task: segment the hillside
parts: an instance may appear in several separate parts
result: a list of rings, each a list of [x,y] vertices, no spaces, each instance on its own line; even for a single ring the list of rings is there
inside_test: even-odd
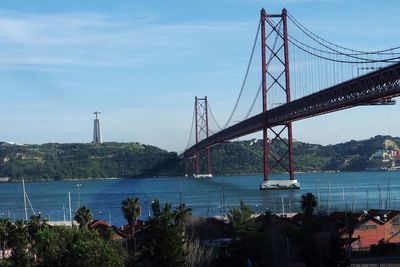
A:
[[[400,144],[400,138],[388,136],[377,136],[366,140],[356,141],[353,140],[348,142],[332,145],[325,146],[300,142],[294,142],[295,169],[299,172],[320,171],[363,171],[370,167],[380,167],[386,164],[379,161],[372,161],[369,159],[376,151],[386,149],[398,149],[397,144]],[[262,140],[256,142],[246,141],[235,142],[224,144],[217,146],[212,149],[213,165],[213,172],[216,174],[231,174],[258,173],[262,173],[262,162],[263,158],[262,151]],[[283,150],[284,147],[273,144],[271,147],[272,154]],[[274,164],[271,159],[268,164]]]
[[[135,177],[161,175],[171,175],[175,173],[175,170],[171,171],[169,166],[175,166],[177,159],[176,153],[171,153],[153,146],[145,145],[141,145],[137,143],[106,143],[101,145],[83,144],[58,144],[28,145],[12,145],[5,143],[0,145],[0,176],[10,177],[13,181],[22,177],[28,180],[45,179],[54,179],[59,180],[71,178],[86,178],[125,177]]]
[[[32,145],[19,145],[4,143],[0,143],[0,177],[9,177],[13,180],[17,180],[23,177],[28,180],[47,179],[57,179],[123,177],[127,178],[161,176],[184,175],[184,164],[174,152],[169,152],[153,146],[134,143],[106,143],[101,145],[83,144],[54,144]],[[371,160],[371,155],[380,150],[387,149],[399,150],[400,138],[388,136],[377,136],[366,140],[345,142],[340,144],[324,146],[299,142],[294,142],[295,162],[296,171],[306,172],[311,171],[327,171],[331,170],[350,171],[361,171],[371,167],[380,167],[390,164],[381,160]],[[262,173],[262,141],[239,141],[221,144],[211,148],[213,174],[218,175],[253,174]],[[271,149],[272,153],[276,153],[285,149],[280,145],[272,144]],[[204,170],[206,160],[202,160]],[[268,163],[273,164],[272,160]]]

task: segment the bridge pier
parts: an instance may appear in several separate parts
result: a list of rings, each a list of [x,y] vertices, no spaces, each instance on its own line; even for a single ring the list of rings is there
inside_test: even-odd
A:
[[[205,139],[209,137],[209,131],[208,108],[208,103],[207,96],[200,98],[196,96],[195,99],[195,125],[196,145],[201,141],[199,140]],[[197,151],[194,155],[194,162],[195,160],[194,168],[194,172],[193,174],[195,178],[211,178],[211,156],[210,147],[206,148],[207,168],[207,173],[202,173],[201,166],[202,151]]]
[[[267,14],[263,8],[261,11],[261,37],[262,71],[262,85],[263,107],[263,113],[268,112],[268,92],[275,91],[280,92],[282,97],[286,104],[291,102],[290,87],[289,55],[288,48],[287,15],[286,9],[283,9],[281,14]],[[299,188],[300,186],[295,177],[294,172],[293,143],[291,122],[281,125],[281,130],[276,130],[268,125],[267,121],[263,120],[263,144],[264,180],[259,189],[288,189]],[[283,170],[289,174],[289,180],[277,181],[270,181],[268,173],[275,169]],[[276,142],[283,143],[286,148],[283,154],[279,155],[273,154],[269,147]],[[270,63],[274,61],[278,64],[277,69],[272,70],[268,68]],[[283,131],[287,133],[287,140],[282,137]],[[272,139],[267,138],[270,132]],[[279,28],[283,27],[283,35]],[[267,25],[270,29],[267,33]],[[267,59],[267,51],[270,53]]]

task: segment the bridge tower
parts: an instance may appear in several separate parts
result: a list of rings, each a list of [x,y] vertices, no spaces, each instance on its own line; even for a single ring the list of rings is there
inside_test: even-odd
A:
[[[280,101],[284,104],[291,102],[290,87],[289,58],[287,20],[287,12],[284,8],[281,14],[267,14],[263,8],[261,11],[261,44],[262,66],[262,81],[263,113],[272,108],[268,106],[268,93],[280,94]],[[282,186],[289,188],[299,188],[299,185],[295,177],[294,172],[293,146],[292,133],[292,123],[290,122],[273,128],[268,126],[268,119],[263,122],[263,149],[264,171],[264,180],[259,189],[268,189]],[[286,181],[269,181],[269,173],[278,166],[289,174],[290,180]],[[285,150],[280,154],[272,154],[269,148],[273,142],[281,142]],[[286,132],[287,138],[283,137]],[[269,68],[273,63],[273,67]],[[271,159],[271,164],[268,163]]]
[[[196,144],[202,140],[209,137],[209,132],[208,107],[207,96],[200,98],[196,96],[195,99],[195,138]],[[194,174],[201,174],[201,161],[202,155],[201,151],[197,151],[194,156]],[[210,147],[206,148],[207,168],[207,174],[211,174],[211,160]]]

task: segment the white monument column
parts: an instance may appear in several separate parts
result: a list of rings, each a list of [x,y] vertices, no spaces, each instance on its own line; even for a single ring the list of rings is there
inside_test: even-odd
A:
[[[97,111],[93,113],[96,116],[94,120],[93,140],[93,143],[96,144],[101,144],[102,142],[101,128],[100,123],[99,115],[102,113]]]

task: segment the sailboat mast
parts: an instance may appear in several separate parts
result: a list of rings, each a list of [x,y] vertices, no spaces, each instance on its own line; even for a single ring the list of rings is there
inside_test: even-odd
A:
[[[27,210],[26,193],[25,186],[24,178],[22,178],[23,193],[24,207],[25,221],[29,220],[28,219]]]
[[[331,202],[331,194],[330,196],[331,192],[331,190],[330,179],[328,182],[328,214],[330,214]]]
[[[182,187],[181,178],[179,181],[179,187],[180,185],[179,190],[179,203],[182,204]]]
[[[321,207],[321,202],[320,187],[320,181],[318,176],[317,181],[317,207],[319,212],[321,208],[320,205]]]
[[[70,192],[68,192],[68,196],[69,208],[69,217],[71,225],[72,225],[72,216],[71,203],[71,199]]]
[[[65,207],[63,203],[63,216],[64,226],[66,221]]]
[[[345,209],[347,212],[347,206],[345,196],[345,189],[343,186],[342,191],[342,198]]]
[[[222,213],[223,211],[222,217],[225,217],[225,195],[224,186],[224,182],[223,180],[222,187]]]
[[[386,209],[390,209],[390,197],[391,199],[390,192],[390,181],[388,181],[387,190],[386,206]]]
[[[379,199],[379,204],[381,209],[384,209],[384,207],[381,191],[379,183],[378,185]]]
[[[352,212],[354,213],[356,208],[355,199],[355,184],[353,184],[352,199]]]

